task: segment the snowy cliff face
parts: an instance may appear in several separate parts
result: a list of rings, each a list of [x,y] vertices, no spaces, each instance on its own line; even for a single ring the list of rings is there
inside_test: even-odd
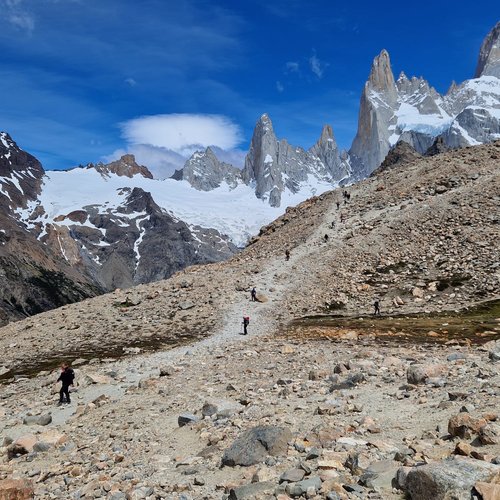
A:
[[[181,170],[177,170],[171,177],[176,180],[186,180],[196,189],[204,191],[209,191],[220,187],[222,183],[226,183],[229,187],[234,189],[242,180],[241,170],[229,164],[219,161],[210,147],[203,151],[198,151],[194,153]]]
[[[265,113],[256,124],[243,171],[243,181],[250,185],[255,185],[255,193],[257,197],[268,202],[273,207],[281,206],[283,193],[288,192],[295,194],[301,193],[304,199],[318,192],[324,191],[326,187],[331,189],[342,179],[348,177],[350,172],[348,160],[342,159],[336,145],[331,127],[325,126],[319,140],[309,151],[291,145],[284,139],[278,140],[274,132],[271,120]]]
[[[438,137],[442,139],[444,146],[450,148],[461,147],[489,142],[500,138],[500,80],[498,74],[500,70],[500,22],[495,27],[486,38],[481,50],[478,66],[477,78],[466,81],[459,85],[453,84],[446,95],[441,95],[422,78],[413,77],[409,79],[403,72],[395,82],[391,68],[389,54],[384,50],[374,60],[369,79],[365,85],[361,99],[357,134],[353,142],[350,152],[355,178],[360,179],[365,177],[381,164],[388,152],[399,141],[406,141],[420,153],[425,153]]]

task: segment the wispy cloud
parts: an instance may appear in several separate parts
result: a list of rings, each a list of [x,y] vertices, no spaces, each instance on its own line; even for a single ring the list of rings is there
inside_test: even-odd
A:
[[[317,56],[315,51],[314,50],[312,55],[309,59],[310,68],[313,73],[320,79],[323,77],[324,71],[328,64],[320,60]]]
[[[7,20],[12,25],[16,28],[31,34],[35,26],[35,20],[34,16],[25,6],[23,0],[0,0],[0,16]]]
[[[279,81],[277,81],[276,84],[276,88],[278,92],[282,93],[284,90],[284,85]]]
[[[300,69],[300,66],[298,62],[292,61],[288,61],[285,66],[287,74],[288,73],[298,73]]]

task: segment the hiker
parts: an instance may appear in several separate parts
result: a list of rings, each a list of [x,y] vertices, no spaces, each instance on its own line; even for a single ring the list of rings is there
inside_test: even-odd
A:
[[[374,315],[380,315],[380,303],[379,299],[375,299],[374,306]]]
[[[324,237],[324,242],[327,243],[329,239],[329,238],[328,234],[325,234]]]
[[[243,319],[243,335],[247,335],[248,333],[247,328],[249,324],[249,317],[244,316]]]
[[[74,381],[75,375],[73,369],[66,363],[61,364],[61,372],[57,382],[61,381],[62,385],[60,390],[60,394],[59,405],[63,404],[64,402],[71,403],[69,391],[69,387],[74,385]]]
[[[331,224],[331,229],[334,229],[335,227],[335,221],[332,221]]]
[[[336,201],[337,210],[341,209],[340,208],[340,202],[338,201]]]
[[[350,200],[350,198],[351,196],[349,192],[346,192],[346,197],[349,202]]]
[[[254,286],[251,291],[251,301],[257,301],[257,294],[256,289]]]
[[[290,259],[290,252],[287,248],[285,251],[285,255],[286,261],[289,261]]]

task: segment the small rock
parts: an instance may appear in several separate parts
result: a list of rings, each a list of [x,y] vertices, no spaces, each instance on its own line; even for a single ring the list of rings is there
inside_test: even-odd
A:
[[[52,421],[52,416],[49,414],[41,414],[43,415],[29,416],[24,417],[23,422],[24,425],[37,425],[44,426],[49,425]]]
[[[182,427],[186,425],[191,424],[198,422],[201,419],[195,415],[191,413],[184,413],[178,416],[178,423],[179,427]]]

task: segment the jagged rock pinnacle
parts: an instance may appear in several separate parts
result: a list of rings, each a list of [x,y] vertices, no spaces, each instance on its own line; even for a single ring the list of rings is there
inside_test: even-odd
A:
[[[478,62],[475,74],[475,78],[478,78],[482,76],[494,76],[500,79],[500,21],[496,23],[496,24],[488,34],[481,45]]]
[[[373,89],[380,91],[387,91],[385,90],[395,91],[395,83],[388,52],[384,48],[379,55],[375,57],[373,61],[369,78],[369,82]]]

